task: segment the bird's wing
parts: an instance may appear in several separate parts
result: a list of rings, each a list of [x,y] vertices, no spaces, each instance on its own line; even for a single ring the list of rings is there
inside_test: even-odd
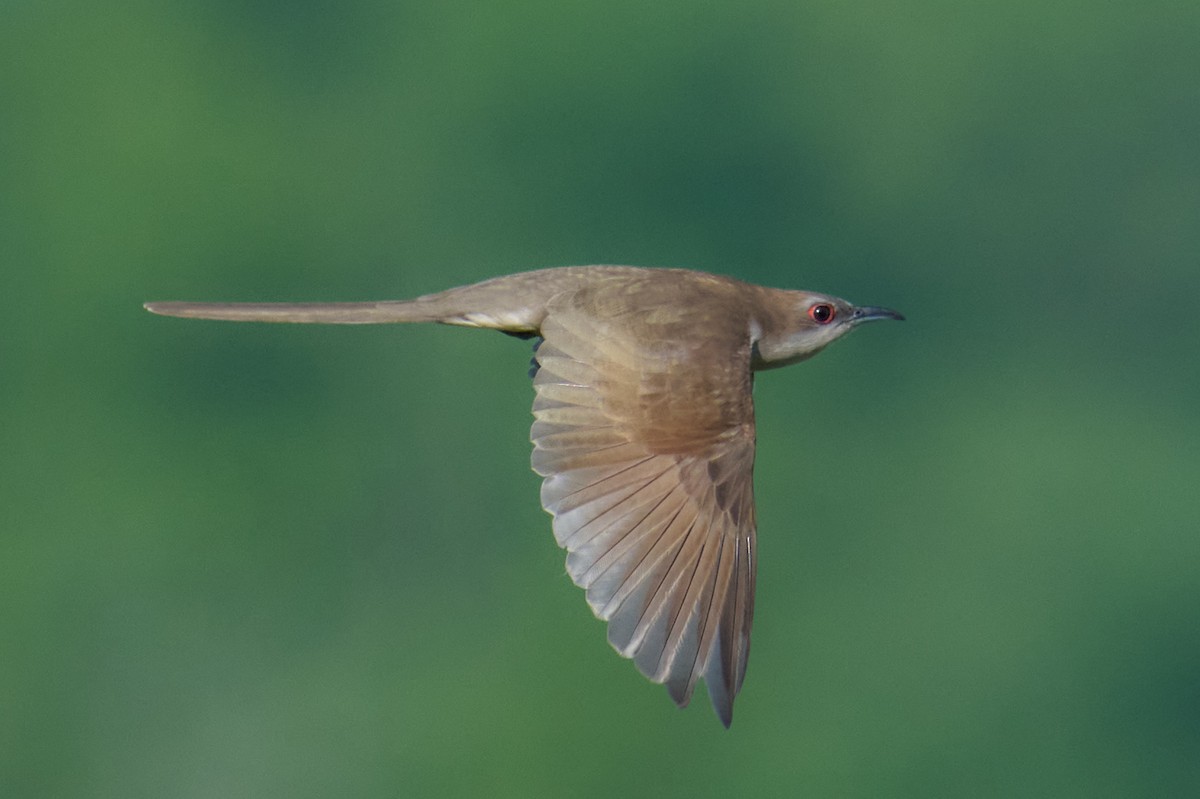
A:
[[[609,642],[653,681],[665,683],[674,702],[688,704],[698,678],[703,677],[718,716],[727,727],[745,671],[749,648],[755,584],[755,516],[751,486],[755,441],[751,385],[749,334],[737,320],[703,320],[659,308],[651,313],[610,316],[603,300],[583,291],[554,304],[542,326],[535,385],[532,466],[543,478],[541,502],[552,515],[556,541],[568,550],[567,572],[582,587],[595,614],[609,623]]]

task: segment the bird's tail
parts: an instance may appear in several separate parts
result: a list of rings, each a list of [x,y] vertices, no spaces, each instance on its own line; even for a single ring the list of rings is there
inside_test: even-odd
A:
[[[441,321],[439,312],[419,300],[403,301],[326,303],[233,303],[211,302],[145,302],[144,309],[159,315],[190,318],[231,321],[344,324],[363,324]]]
[[[538,305],[537,292],[519,291],[537,284],[520,275],[453,289],[408,300],[365,302],[304,303],[148,302],[144,308],[155,314],[178,317],[228,321],[334,324],[375,324],[431,322],[464,326],[491,328],[522,333],[536,330],[544,313],[544,300]]]
[[[557,294],[577,288],[603,274],[639,272],[637,268],[609,266],[553,268],[509,275],[408,300],[393,301],[334,303],[250,303],[150,302],[143,306],[150,312],[166,316],[233,321],[344,324],[367,324],[429,322],[496,329],[518,334],[533,334],[539,330],[549,302]]]

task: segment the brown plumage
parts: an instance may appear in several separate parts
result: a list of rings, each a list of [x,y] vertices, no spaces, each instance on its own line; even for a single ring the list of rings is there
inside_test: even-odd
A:
[[[745,674],[754,604],[756,529],[752,486],[755,434],[752,394],[753,372],[806,359],[862,321],[903,317],[885,308],[855,307],[837,298],[806,292],[771,289],[697,271],[589,265],[525,272],[406,301],[367,303],[295,304],[149,303],[145,308],[157,314],[221,320],[332,323],[431,322],[489,328],[542,340],[536,351],[532,467],[543,478],[541,503],[552,515],[555,538],[567,551],[567,572],[582,587],[595,614],[608,622],[610,643],[652,680],[666,685],[674,702],[686,706],[699,679],[705,680],[715,711],[727,727]]]

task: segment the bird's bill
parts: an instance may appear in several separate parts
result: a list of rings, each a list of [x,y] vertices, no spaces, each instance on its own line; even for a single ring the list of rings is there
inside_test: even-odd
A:
[[[855,325],[870,321],[890,319],[902,321],[906,319],[902,314],[894,310],[882,307],[872,306],[862,306],[854,308],[850,318],[851,323]]]

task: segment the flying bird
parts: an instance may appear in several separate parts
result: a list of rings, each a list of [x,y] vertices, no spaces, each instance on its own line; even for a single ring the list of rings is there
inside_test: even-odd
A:
[[[904,317],[891,309],[851,304],[836,297],[811,292],[769,288],[699,271],[618,266],[577,266],[522,272],[403,301],[336,303],[146,303],[146,310],[168,316],[235,321],[352,324],[429,322],[492,329],[535,341],[532,469],[543,478],[540,502],[553,517],[553,534],[567,553],[566,568],[598,618],[607,621],[609,643],[653,682],[663,683],[678,706],[687,706],[698,680],[703,679],[718,717],[727,728],[746,670],[753,613],[756,569],[756,525],[752,486],[756,436],[752,394],[754,372],[801,362],[864,322]]]

